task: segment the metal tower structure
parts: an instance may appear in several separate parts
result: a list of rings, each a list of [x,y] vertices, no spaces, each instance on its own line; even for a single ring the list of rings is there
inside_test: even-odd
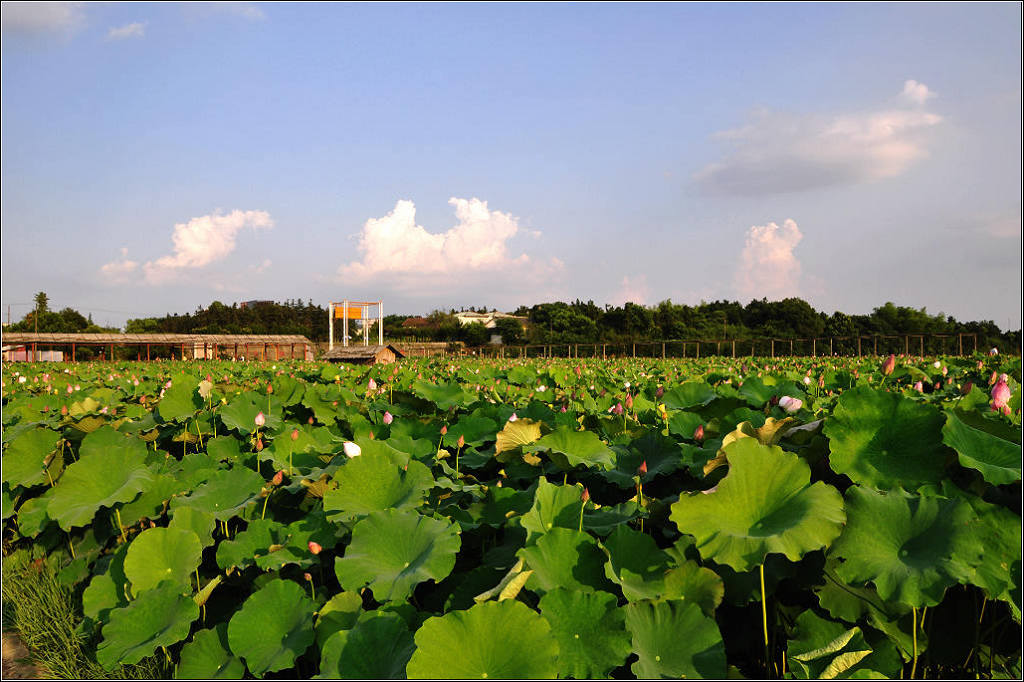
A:
[[[375,321],[378,325],[378,345],[383,345],[383,314],[382,301],[367,302],[361,301],[351,301],[346,299],[340,302],[330,302],[328,311],[329,315],[329,350],[333,350],[334,342],[334,320],[341,317],[343,323],[342,342],[343,347],[349,346],[350,334],[350,320],[362,322],[362,329],[363,345],[369,346],[369,330]],[[376,312],[375,317],[371,312]]]

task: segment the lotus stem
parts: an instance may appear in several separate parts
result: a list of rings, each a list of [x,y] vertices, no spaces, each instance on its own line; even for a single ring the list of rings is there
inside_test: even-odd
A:
[[[68,543],[71,555],[73,560],[77,558],[75,552],[70,534],[68,536]]]
[[[763,631],[765,650],[765,654],[766,676],[770,675],[769,660],[769,645],[767,623],[766,598],[764,578],[764,562],[759,566],[761,595],[762,617]]]
[[[271,489],[268,493],[265,499],[264,505],[263,505],[261,513],[261,520],[264,520],[265,516],[266,508],[273,491]]]
[[[910,679],[914,679],[916,672],[917,658],[918,654],[917,641],[917,613],[916,606],[912,606],[912,617],[913,621],[912,640],[913,651],[912,666],[910,675]]]
[[[579,532],[583,533],[583,523],[584,513],[586,502],[585,500],[581,506],[580,516],[579,523]]]
[[[124,527],[123,527],[119,511],[119,508],[115,508],[115,513],[117,522],[121,535],[123,542],[127,543],[127,539]]]

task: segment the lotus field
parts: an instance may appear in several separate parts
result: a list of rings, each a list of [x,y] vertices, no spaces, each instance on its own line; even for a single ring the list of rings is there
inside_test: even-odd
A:
[[[371,368],[312,363],[177,362],[9,365],[3,373],[3,477],[4,561],[50,562],[80,605],[80,632],[104,669],[155,657],[176,678],[300,677],[347,678],[976,677],[1021,677],[1021,527],[1020,358],[980,355],[970,358],[832,358],[657,360],[418,360]]]

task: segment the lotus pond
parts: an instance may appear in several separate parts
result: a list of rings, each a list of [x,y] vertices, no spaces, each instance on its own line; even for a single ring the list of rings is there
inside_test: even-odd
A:
[[[3,373],[3,477],[4,562],[47,561],[81,606],[79,631],[106,669],[155,657],[178,678],[322,678],[999,677],[1021,677],[1021,475],[1020,358],[978,356],[969,358],[675,360],[419,360],[369,368],[311,363],[114,363],[7,365]]]

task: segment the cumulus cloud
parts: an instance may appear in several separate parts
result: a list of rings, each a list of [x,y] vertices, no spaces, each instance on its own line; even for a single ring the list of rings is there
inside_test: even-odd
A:
[[[735,288],[740,300],[767,298],[773,300],[799,295],[801,266],[793,252],[803,236],[794,220],[786,219],[781,227],[772,221],[766,225],[749,227],[746,240],[735,275]]]
[[[121,255],[120,259],[103,265],[100,270],[103,276],[110,281],[117,283],[127,281],[130,277],[138,268],[138,263],[127,258],[128,249],[123,247],[120,251]]]
[[[623,276],[620,286],[617,292],[610,297],[610,304],[620,306],[628,302],[645,305],[649,302],[650,290],[646,275],[641,274],[632,277],[628,276]]]
[[[710,164],[694,176],[697,182],[710,192],[740,195],[760,195],[804,190],[834,185],[876,181],[900,175],[916,161],[927,156],[928,131],[943,120],[939,115],[925,111],[922,104],[933,95],[924,84],[907,80],[902,94],[903,106],[860,113],[832,115],[803,115],[767,111],[758,113],[751,122],[741,128],[720,133],[715,136],[730,143],[733,149],[723,160]]]
[[[936,93],[932,92],[925,84],[912,80],[905,81],[903,92],[900,94],[904,100],[916,105],[923,105],[930,99],[936,97]]]
[[[267,212],[256,210],[243,211],[235,210],[227,214],[217,213],[192,218],[186,223],[175,224],[172,237],[174,253],[146,263],[143,267],[146,281],[152,284],[168,281],[184,270],[200,268],[223,259],[235,250],[237,234],[244,229],[268,229],[273,227],[273,221]]]
[[[2,6],[2,31],[4,35],[37,35],[71,33],[80,27],[84,21],[83,2],[4,2]]]
[[[119,40],[131,38],[140,38],[144,36],[145,32],[145,22],[134,22],[123,26],[110,28],[107,34],[107,40]]]

